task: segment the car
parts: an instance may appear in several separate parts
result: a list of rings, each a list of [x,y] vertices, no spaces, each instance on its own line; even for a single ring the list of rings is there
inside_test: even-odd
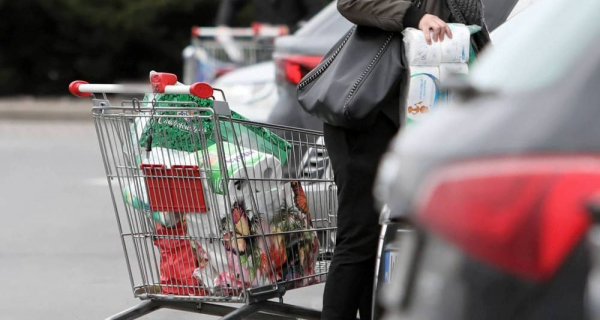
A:
[[[466,81],[458,80],[451,86],[463,96],[460,102],[440,108],[425,121],[409,126],[396,139],[381,168],[376,191],[380,204],[386,204],[390,212],[390,220],[408,222],[414,231],[404,233],[388,244],[396,258],[388,283],[380,288],[378,302],[385,310],[384,319],[574,319],[596,318],[600,315],[597,304],[585,302],[597,300],[599,288],[591,249],[594,245],[586,239],[593,221],[597,221],[600,184],[600,133],[597,121],[600,117],[600,20],[594,18],[600,7],[600,1],[586,0],[574,7],[569,0],[546,0],[534,4],[523,14],[512,19],[502,40],[483,56]],[[556,18],[562,16],[570,18],[558,24]]]
[[[230,105],[232,110],[244,116],[252,121],[261,122],[266,122],[278,98],[275,82],[275,65],[273,61],[268,61],[245,67],[230,72],[216,79],[214,83],[215,87],[223,90]]]

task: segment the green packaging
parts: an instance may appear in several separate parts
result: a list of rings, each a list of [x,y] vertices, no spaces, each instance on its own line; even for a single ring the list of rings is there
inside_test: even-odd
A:
[[[207,116],[210,112],[200,111],[177,112],[161,111],[155,115],[166,116],[175,116],[171,118],[167,117],[147,118],[146,124],[143,129],[139,141],[140,147],[146,148],[149,137],[152,136],[151,147],[161,147],[190,152],[195,152],[213,146],[217,140],[213,118],[196,118],[188,117],[194,115]],[[243,147],[256,150],[275,156],[283,164],[287,163],[288,153],[291,148],[291,144],[271,131],[259,126],[231,122],[227,120],[219,120],[219,127],[222,140],[228,142],[238,141]],[[156,107],[188,107],[193,105],[177,104],[173,103],[196,103],[198,107],[213,108],[213,99],[201,99],[192,95],[156,94]],[[248,120],[236,112],[232,112],[232,119]],[[202,131],[207,140],[205,146],[200,138]],[[147,104],[150,98],[146,96],[144,100]],[[182,118],[175,117],[180,115],[187,116]]]
[[[281,166],[279,160],[265,153],[255,150],[239,147],[232,143],[223,142],[223,152],[227,175],[231,179],[246,177],[246,172],[249,179],[256,178],[267,179],[281,176]],[[214,144],[204,151],[198,151],[196,154],[198,164],[204,163],[203,167],[206,171],[213,192],[219,194],[224,194],[228,187],[225,183],[225,177],[222,176],[223,172],[220,166],[218,145]],[[263,184],[259,183],[254,183],[252,187],[253,192],[262,191]],[[248,190],[240,188],[241,195]],[[208,158],[209,163],[206,165],[204,155]],[[255,165],[264,172],[257,172]],[[246,171],[240,171],[244,169],[245,164]]]

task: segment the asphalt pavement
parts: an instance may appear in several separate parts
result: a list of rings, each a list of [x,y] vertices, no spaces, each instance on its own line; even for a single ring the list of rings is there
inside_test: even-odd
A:
[[[76,108],[67,99],[63,101],[51,100],[41,103],[34,101],[14,100],[14,105],[4,100],[0,102],[0,208],[2,208],[0,230],[0,317],[4,320],[23,319],[102,319],[139,303],[133,296],[98,145],[88,107],[79,101]],[[321,308],[323,284],[288,292],[285,297],[286,303],[317,309]],[[162,310],[142,319],[217,319],[211,317],[166,310]],[[53,112],[44,108],[54,108]]]

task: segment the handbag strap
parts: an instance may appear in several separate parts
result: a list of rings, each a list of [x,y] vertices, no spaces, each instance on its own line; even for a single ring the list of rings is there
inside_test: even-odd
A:
[[[357,27],[355,24],[349,31],[346,35],[344,39],[338,47],[333,53],[326,61],[321,63],[321,67],[314,72],[308,74],[305,80],[301,81],[298,85],[296,89],[301,90],[309,84],[316,79],[324,72],[325,72],[341,51],[344,47],[356,29]]]

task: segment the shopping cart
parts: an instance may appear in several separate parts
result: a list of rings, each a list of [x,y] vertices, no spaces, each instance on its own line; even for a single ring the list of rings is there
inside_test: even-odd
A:
[[[331,166],[324,164],[328,158],[321,132],[252,122],[242,119],[230,111],[223,92],[203,83],[176,85],[177,77],[171,74],[151,73],[151,85],[89,84],[83,81],[74,81],[69,89],[75,96],[92,98],[92,113],[105,168],[133,293],[143,303],[108,319],[134,319],[163,308],[221,316],[225,319],[277,319],[288,317],[319,319],[321,312],[282,303],[285,291],[324,282],[329,268],[329,257],[335,246],[331,236],[335,231],[336,193]],[[131,94],[140,96],[111,105],[112,94]],[[186,96],[189,101],[165,101],[168,94]],[[319,165],[319,174],[307,169],[306,160]],[[282,176],[283,171],[297,171],[293,178]],[[241,308],[228,306],[222,302],[243,303]],[[214,90],[221,94],[222,100],[214,99]],[[279,302],[267,301],[279,297]]]
[[[274,47],[274,38],[285,35],[289,32],[287,26],[275,26],[256,23],[249,28],[192,27],[191,44],[183,50],[184,68],[183,79],[185,83],[192,83],[200,81],[211,81],[223,74],[237,68],[271,60]]]

